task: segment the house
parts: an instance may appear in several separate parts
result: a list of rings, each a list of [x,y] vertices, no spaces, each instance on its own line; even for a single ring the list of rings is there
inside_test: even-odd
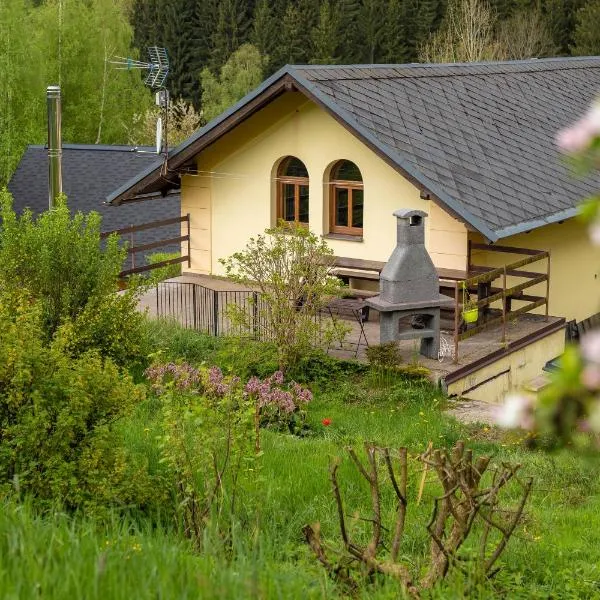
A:
[[[600,177],[576,178],[554,145],[556,132],[580,117],[600,90],[600,56],[465,64],[420,65],[286,66],[170,153],[167,170],[161,162],[150,165],[107,197],[112,205],[125,205],[129,201],[180,188],[182,213],[191,213],[192,273],[223,273],[218,260],[242,248],[250,236],[281,220],[302,222],[327,240],[337,256],[366,261],[386,261],[395,246],[395,220],[390,216],[395,209],[410,208],[427,212],[426,246],[437,268],[468,273],[474,264],[483,269],[511,263],[510,249],[550,252],[550,278],[542,278],[526,297],[539,298],[548,293],[549,303],[535,310],[570,319],[584,320],[600,310],[600,262],[583,225],[576,218],[578,204],[600,187]],[[349,280],[354,287],[376,289],[377,281],[366,281],[358,274]],[[539,266],[531,266],[534,278]]]
[[[119,185],[131,179],[157,159],[157,155],[148,147],[139,152],[128,146],[63,144],[62,160],[63,191],[67,196],[71,212],[80,211],[86,213],[97,210],[102,216],[102,231],[111,231],[134,225],[180,217],[180,200],[177,194],[140,204],[127,204],[117,207],[106,204],[106,196]],[[39,145],[29,145],[8,185],[8,189],[13,196],[15,211],[20,214],[27,206],[36,215],[48,209],[48,152],[46,147]],[[147,244],[179,236],[179,223],[159,228],[136,232],[134,240],[136,245]],[[179,251],[179,247],[171,245],[154,251]],[[137,262],[144,262],[144,253],[136,255]],[[131,236],[126,236],[128,242]]]

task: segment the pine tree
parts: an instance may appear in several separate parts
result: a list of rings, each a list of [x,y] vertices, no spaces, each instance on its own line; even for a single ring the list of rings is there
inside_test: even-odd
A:
[[[250,20],[250,16],[246,9],[247,3],[243,0],[221,0],[219,3],[217,26],[213,35],[212,66],[213,71],[217,71],[226,62],[233,52],[243,44],[248,39]]]
[[[405,4],[400,0],[389,0],[387,4],[381,43],[381,60],[385,63],[404,63],[409,59],[406,41],[406,25]]]
[[[338,16],[333,12],[329,0],[325,0],[321,5],[318,24],[311,31],[312,48],[311,52],[312,56],[310,62],[314,64],[336,64],[339,60],[337,53],[338,45],[339,27]]]
[[[588,4],[579,10],[576,15],[576,25],[573,37],[574,43],[573,50],[573,54],[583,56],[587,56],[600,55],[600,0],[591,0]]]
[[[228,108],[250,91],[261,83],[263,75],[263,58],[255,47],[250,44],[243,44],[239,49],[235,51],[221,69],[219,78],[215,77],[208,68],[204,69],[201,76],[203,92],[202,101],[204,116],[207,120],[210,120]]]
[[[351,64],[360,62],[362,54],[362,46],[363,42],[360,37],[359,24],[361,9],[361,4],[359,0],[338,0],[338,7],[340,23],[340,48],[341,62],[345,64]]]
[[[257,3],[254,15],[252,30],[250,36],[250,40],[264,58],[265,62],[265,71],[270,73],[270,68],[273,61],[273,54],[279,40],[277,23],[269,0],[261,0]]]
[[[384,28],[384,5],[383,0],[362,0],[362,4],[359,16],[359,32],[363,43],[362,47],[361,60],[362,61],[372,64],[378,61],[379,57]]]
[[[274,54],[274,66],[277,68],[287,64],[302,64],[308,61],[309,42],[307,39],[307,32],[305,28],[305,23],[299,10],[292,1],[287,6],[281,25],[281,35],[279,45]]]

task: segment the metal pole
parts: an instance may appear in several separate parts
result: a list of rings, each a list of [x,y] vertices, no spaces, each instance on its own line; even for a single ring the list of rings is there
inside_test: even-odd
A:
[[[458,283],[459,282],[455,281],[455,303],[454,326],[454,364],[458,363],[458,337],[459,317],[458,319],[459,311],[459,304]]]
[[[550,262],[551,258],[550,251],[548,251],[547,262],[547,272],[546,295],[546,302],[545,313],[546,321],[548,320],[549,312],[549,304],[550,282]]]
[[[502,308],[502,317],[503,327],[502,342],[504,343],[506,340],[506,306],[507,302],[506,293],[506,265],[504,265],[503,280],[503,285]]]
[[[216,338],[218,336],[219,328],[218,329],[219,306],[219,302],[218,291],[212,289],[213,297],[213,317],[214,321],[213,326],[213,334]]]
[[[191,244],[190,223],[190,213],[187,213],[187,234],[188,238],[187,243],[188,265],[188,268],[191,269]]]
[[[53,208],[56,197],[62,193],[62,150],[61,127],[61,91],[59,86],[48,86],[47,91],[48,135],[48,152],[49,174],[49,209]]]

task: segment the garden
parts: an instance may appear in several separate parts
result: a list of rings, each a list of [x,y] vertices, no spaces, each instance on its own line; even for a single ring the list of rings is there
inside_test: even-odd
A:
[[[309,317],[323,294],[335,293],[336,283],[319,276],[328,253],[321,247],[318,260],[293,278],[302,285],[290,296],[280,284],[264,290],[287,329],[276,331],[272,342],[209,337],[166,321],[152,320],[136,310],[138,295],[147,283],[133,280],[125,292],[115,293],[123,253],[114,237],[101,246],[99,216],[70,215],[65,200],[38,218],[14,215],[9,194],[2,191],[0,245],[0,586],[3,598],[501,598],[600,598],[600,485],[594,435],[564,436],[540,428],[539,435],[482,424],[464,425],[444,413],[450,403],[418,367],[399,369],[393,348],[375,348],[368,364],[337,360],[314,348],[314,321]],[[296,259],[317,244],[306,231],[296,237],[288,231],[269,247],[259,235],[260,255],[281,258],[281,241],[294,246]],[[563,397],[580,375],[581,363],[574,355],[562,381]],[[228,262],[233,277],[243,278],[250,254],[242,254]],[[591,400],[579,391],[581,416]],[[534,418],[521,403],[522,417]],[[558,433],[571,432],[566,421]]]

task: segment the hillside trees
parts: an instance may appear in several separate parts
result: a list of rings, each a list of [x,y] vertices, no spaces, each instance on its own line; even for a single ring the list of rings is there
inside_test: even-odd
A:
[[[263,60],[257,49],[250,44],[244,44],[233,54],[222,68],[218,79],[207,67],[202,71],[201,78],[203,91],[202,102],[205,120],[209,121],[232,105],[249,91],[260,84],[263,77]]]
[[[63,139],[68,142],[95,143],[122,143],[134,114],[150,104],[150,95],[143,85],[138,72],[117,71],[105,60],[115,55],[126,56],[131,55],[132,32],[125,3],[112,0],[97,0],[92,3],[82,0],[49,0],[34,6],[25,0],[3,0],[0,4],[0,186],[7,182],[27,143],[45,143],[46,130],[45,87],[51,84],[60,84],[63,92]]]
[[[596,55],[600,54],[600,0],[595,0],[580,9],[576,14],[576,25],[573,37],[574,44],[572,48],[574,54],[583,56]]]

